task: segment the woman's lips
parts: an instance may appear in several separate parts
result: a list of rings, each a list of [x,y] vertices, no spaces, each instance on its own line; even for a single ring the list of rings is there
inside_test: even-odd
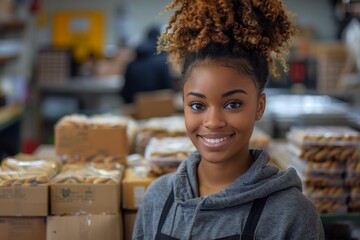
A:
[[[203,137],[204,140],[209,143],[213,144],[222,142],[227,140],[228,138],[229,137],[215,138],[211,138]]]
[[[210,149],[216,149],[220,148],[224,146],[228,143],[230,139],[234,134],[230,135],[223,136],[225,135],[220,136],[216,136],[200,135],[199,136],[205,146],[206,147]]]

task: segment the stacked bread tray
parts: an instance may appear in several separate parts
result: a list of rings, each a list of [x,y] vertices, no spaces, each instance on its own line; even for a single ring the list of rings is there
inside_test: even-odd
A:
[[[360,141],[360,133],[346,126],[308,126],[306,127],[292,127],[287,135],[288,145],[288,149],[290,153],[290,159],[291,164],[297,171],[303,182],[304,193],[312,199],[320,213],[345,213],[352,209],[348,207],[351,202],[350,193],[353,186],[348,182],[349,174],[347,166],[359,161],[359,155],[358,148]],[[351,180],[357,183],[359,178]]]

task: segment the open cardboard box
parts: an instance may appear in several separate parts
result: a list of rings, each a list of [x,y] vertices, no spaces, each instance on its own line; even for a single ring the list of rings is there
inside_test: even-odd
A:
[[[126,126],[118,125],[115,127],[101,127],[95,128],[89,127],[85,127],[86,123],[76,124],[64,124],[64,120],[60,120],[55,126],[55,151],[57,155],[109,155],[126,156],[129,150],[128,143],[128,139]]]
[[[42,185],[40,186],[2,186],[0,188],[0,216],[47,216],[49,211],[49,185]]]
[[[108,214],[96,215],[92,215],[87,215],[59,216],[50,216],[47,218],[46,239],[49,240],[119,240],[123,239],[122,220],[121,215],[117,214],[110,215]]]
[[[134,117],[138,119],[142,119],[154,117],[161,117],[168,116],[172,115],[176,113],[176,108],[174,102],[175,97],[175,93],[171,90],[156,90],[158,91],[145,92],[137,93],[134,98],[135,113]]]
[[[157,178],[153,177],[149,177],[142,175],[141,175],[132,168],[127,168],[125,171],[125,175],[122,181],[122,207],[123,209],[132,210],[137,210],[141,205],[142,204],[147,187]]]
[[[51,209],[50,211],[52,215],[73,214],[84,212],[93,214],[110,213],[118,213],[120,210],[121,198],[120,187],[120,183],[112,184],[60,184],[52,183],[50,186],[50,203]]]
[[[5,240],[46,240],[46,217],[0,217],[0,239]]]

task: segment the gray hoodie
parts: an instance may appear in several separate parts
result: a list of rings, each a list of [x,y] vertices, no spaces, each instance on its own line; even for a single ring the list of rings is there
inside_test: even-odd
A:
[[[138,212],[132,239],[155,239],[160,216],[163,208],[171,190],[173,189],[175,199],[164,224],[161,232],[176,239],[217,239],[240,234],[244,228],[245,223],[254,199],[268,197],[264,208],[255,231],[256,239],[324,239],[324,231],[318,214],[312,202],[302,194],[301,182],[293,168],[283,171],[273,166],[267,164],[269,157],[265,151],[259,150],[249,150],[254,160],[248,171],[239,177],[227,188],[217,193],[202,197],[198,196],[197,173],[197,167],[201,159],[200,154],[196,152],[180,165],[176,173],[163,176],[156,180],[147,190],[143,204]]]

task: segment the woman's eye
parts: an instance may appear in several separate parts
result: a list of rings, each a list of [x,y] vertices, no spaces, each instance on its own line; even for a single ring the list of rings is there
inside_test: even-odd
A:
[[[205,109],[205,106],[201,105],[203,104],[197,103],[192,103],[191,105],[190,103],[190,107],[194,110],[198,110],[196,111],[201,110]]]
[[[230,102],[225,105],[225,109],[235,109],[241,107],[242,103],[241,102],[233,101],[234,102]]]

